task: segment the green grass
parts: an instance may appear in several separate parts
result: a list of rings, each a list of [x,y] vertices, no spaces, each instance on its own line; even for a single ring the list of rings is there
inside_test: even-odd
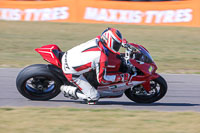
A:
[[[171,73],[196,73],[200,74],[200,28],[179,27],[155,26],[147,26],[125,25],[97,24],[62,23],[42,22],[16,22],[0,21],[0,67],[23,67],[27,65],[38,63],[44,63],[40,55],[35,52],[34,49],[43,45],[50,44],[57,44],[64,51],[68,50],[74,46],[93,38],[97,35],[101,34],[103,30],[107,27],[114,27],[120,30],[125,38],[130,42],[134,42],[140,44],[144,46],[149,50],[155,61],[158,66],[158,72]]]
[[[61,108],[0,108],[0,132],[3,133],[103,133],[141,133],[200,133],[200,112],[164,112],[142,111],[133,111],[117,109],[82,109],[66,108]]]

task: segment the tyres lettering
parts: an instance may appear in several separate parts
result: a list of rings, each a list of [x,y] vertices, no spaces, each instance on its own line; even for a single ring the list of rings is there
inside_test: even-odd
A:
[[[156,24],[163,23],[173,23],[188,22],[192,21],[193,16],[192,12],[194,11],[191,9],[186,9],[168,10],[159,11],[157,10],[149,10],[144,12],[139,10],[125,10],[111,9],[99,8],[87,7],[85,11],[84,18],[84,19],[88,20],[103,21],[108,22],[127,23],[143,23],[141,22],[148,23],[158,23]]]
[[[68,13],[69,8],[67,7],[54,7],[56,8],[52,8],[34,9],[24,9],[26,10],[16,9],[0,8],[0,20],[15,20],[35,21],[44,21],[57,20],[61,20],[68,19],[69,17],[69,11]]]

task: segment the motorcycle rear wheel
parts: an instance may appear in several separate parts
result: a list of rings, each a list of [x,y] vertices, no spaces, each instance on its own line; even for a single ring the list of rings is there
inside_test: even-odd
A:
[[[142,95],[137,94],[135,90],[137,90],[137,87],[142,87],[140,86],[136,86],[132,88],[128,89],[125,91],[125,95],[131,100],[137,103],[153,103],[159,100],[164,97],[167,91],[167,84],[165,80],[161,75],[160,77],[159,77],[155,79],[150,82],[151,86],[151,90],[155,92],[151,95],[147,93]]]
[[[63,83],[54,76],[49,70],[47,66],[48,65],[42,64],[34,64],[36,65],[32,65],[25,68],[18,74],[16,81],[16,85],[19,92],[25,97],[31,100],[48,100],[53,98],[57,96],[60,92],[60,87],[62,84]]]

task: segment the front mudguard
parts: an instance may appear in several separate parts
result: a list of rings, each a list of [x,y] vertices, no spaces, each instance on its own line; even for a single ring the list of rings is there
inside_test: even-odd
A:
[[[145,81],[147,82],[142,83],[142,85],[148,93],[151,89],[150,82],[150,81],[158,78],[159,76],[160,78],[160,75],[156,73],[155,73],[148,77],[149,78]]]

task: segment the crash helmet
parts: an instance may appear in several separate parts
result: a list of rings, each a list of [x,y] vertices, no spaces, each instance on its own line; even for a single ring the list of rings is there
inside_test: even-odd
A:
[[[101,35],[100,40],[104,46],[110,50],[111,52],[116,53],[118,52],[122,44],[122,36],[120,32],[118,32],[120,31],[114,28],[107,28]]]

